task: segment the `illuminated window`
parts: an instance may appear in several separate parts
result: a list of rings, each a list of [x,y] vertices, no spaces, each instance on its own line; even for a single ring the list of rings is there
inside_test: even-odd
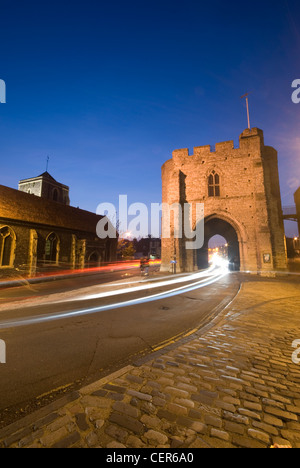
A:
[[[214,171],[212,171],[208,178],[208,193],[209,197],[220,197],[220,178],[218,174]]]
[[[14,237],[12,232],[10,228],[6,227],[0,229],[0,267],[5,267],[12,266],[13,249],[14,245]]]

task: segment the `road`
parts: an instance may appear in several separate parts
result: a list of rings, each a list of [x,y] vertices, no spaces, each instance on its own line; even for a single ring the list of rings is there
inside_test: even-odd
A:
[[[238,291],[240,284],[236,274],[204,273],[198,277],[181,275],[165,278],[160,275],[143,280],[135,276],[125,278],[120,272],[103,279],[103,284],[94,286],[95,282],[90,279],[64,280],[27,288],[7,290],[7,300],[2,299],[0,307],[0,339],[5,340],[7,355],[6,364],[0,364],[0,427],[70,391],[104,376],[156,350],[204,325],[223,307],[232,300]],[[169,279],[176,282],[169,285]]]

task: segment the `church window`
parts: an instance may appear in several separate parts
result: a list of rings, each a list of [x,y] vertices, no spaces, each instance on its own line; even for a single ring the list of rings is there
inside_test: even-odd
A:
[[[59,240],[58,236],[54,233],[52,233],[47,237],[45,247],[45,257],[46,261],[49,261],[54,263],[58,263],[59,247]]]
[[[13,247],[14,245],[14,237],[12,232],[10,228],[6,227],[4,227],[0,229],[0,267],[7,267],[12,266]]]

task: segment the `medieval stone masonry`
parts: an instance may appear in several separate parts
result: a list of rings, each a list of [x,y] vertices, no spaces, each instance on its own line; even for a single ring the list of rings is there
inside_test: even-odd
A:
[[[0,277],[33,276],[37,273],[60,269],[82,269],[88,267],[97,267],[106,262],[115,260],[117,239],[98,239],[96,232],[97,223],[104,217],[68,205],[32,194],[0,185]]]
[[[273,147],[265,146],[263,131],[257,128],[244,130],[239,139],[239,147],[235,149],[233,141],[217,143],[213,149],[208,145],[194,148],[194,154],[190,155],[188,149],[174,150],[171,158],[162,166],[162,201],[169,204],[178,203],[183,207],[185,203],[190,203],[193,208],[193,229],[195,229],[195,203],[204,203],[204,219],[205,223],[204,244],[202,248],[197,250],[186,250],[185,245],[186,239],[174,238],[174,218],[171,217],[171,238],[162,239],[162,270],[169,271],[171,261],[177,261],[177,272],[192,271],[208,266],[208,242],[214,235],[219,234],[227,240],[229,257],[234,268],[255,273],[267,273],[286,269],[286,249],[279,180],[277,152]]]

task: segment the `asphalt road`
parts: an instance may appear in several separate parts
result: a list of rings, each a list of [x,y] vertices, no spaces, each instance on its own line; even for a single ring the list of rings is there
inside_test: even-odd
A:
[[[0,365],[0,426],[4,426],[25,414],[49,402],[67,392],[98,379],[164,346],[169,342],[191,332],[207,323],[216,312],[218,307],[223,306],[231,301],[238,291],[240,285],[237,274],[229,274],[217,282],[208,286],[178,295],[150,302],[101,311],[94,313],[28,325],[0,329],[0,338],[6,342],[7,362]],[[112,298],[96,298],[72,302],[50,303],[34,307],[28,306],[24,310],[21,306],[10,310],[0,311],[0,322],[14,319],[21,320],[25,317],[48,316],[58,313],[112,304]],[[41,295],[70,290],[71,284],[59,281],[35,286],[24,295],[20,290],[10,291],[7,300],[13,301],[14,297],[18,299],[28,297],[32,294]],[[133,299],[153,294],[151,289],[141,292],[129,293],[119,301]],[[90,280],[78,281],[71,280],[73,290],[90,284]],[[123,274],[119,272],[103,281],[120,279]],[[161,287],[155,293],[166,291],[168,287]]]
[[[132,277],[139,274],[139,268],[131,267],[124,267],[124,269],[117,264],[118,269],[114,269],[113,265],[110,271],[102,271],[91,273],[85,273],[74,275],[67,275],[60,278],[54,277],[48,277],[46,281],[41,278],[35,283],[31,283],[21,278],[20,278],[18,287],[7,287],[3,286],[3,282],[0,282],[0,305],[9,301],[13,301],[17,299],[28,298],[46,295],[50,293],[57,293],[95,285],[100,283],[104,284],[109,282]],[[152,267],[152,271],[156,271],[160,268],[159,267]]]

